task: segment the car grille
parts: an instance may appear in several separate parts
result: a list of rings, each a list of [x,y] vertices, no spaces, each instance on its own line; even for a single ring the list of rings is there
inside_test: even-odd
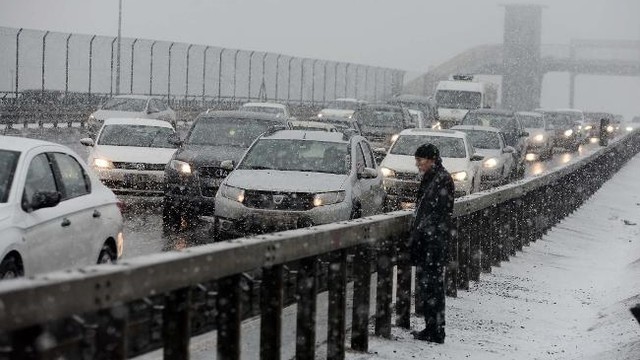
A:
[[[224,178],[229,174],[229,171],[225,169],[218,167],[200,167],[198,170],[200,176],[203,177]]]
[[[394,177],[400,180],[416,181],[416,182],[420,181],[419,176],[420,175],[416,173],[406,172],[396,172]]]
[[[200,187],[202,196],[207,197],[215,197],[217,190],[218,190],[221,179],[223,179],[229,174],[228,170],[217,167],[200,167],[198,171],[200,182]]]
[[[365,137],[371,142],[382,143],[386,142],[388,137],[387,135],[369,135]]]
[[[114,168],[119,169],[133,170],[144,171],[164,171],[166,164],[157,164],[143,163],[121,162],[113,162]]]
[[[247,190],[245,193],[244,205],[251,208],[275,210],[305,211],[313,208],[313,194],[305,193],[272,192],[268,191],[259,191]]]

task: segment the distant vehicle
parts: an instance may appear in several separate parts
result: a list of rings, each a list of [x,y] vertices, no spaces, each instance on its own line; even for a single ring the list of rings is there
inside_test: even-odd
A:
[[[529,135],[524,129],[520,120],[516,117],[514,112],[506,110],[490,109],[479,109],[469,111],[462,121],[462,125],[486,126],[498,128],[503,132],[506,144],[516,149],[513,154],[516,164],[514,178],[520,178],[524,177],[525,170],[526,166],[525,159],[527,147],[527,138]]]
[[[427,122],[426,117],[423,112],[418,110],[408,109],[409,113],[410,114],[413,121],[413,126],[417,128],[437,128],[438,125],[439,127],[439,122],[434,125],[431,125],[433,124]]]
[[[184,141],[175,141],[180,146],[165,168],[165,194],[163,208],[163,225],[166,230],[178,228],[183,218],[190,221],[201,215],[213,215],[215,202],[214,198],[222,181],[230,171],[221,167],[221,163],[226,160],[237,162],[256,138],[271,128],[276,127],[286,128],[288,119],[271,115],[251,112],[231,111],[211,111],[199,115],[194,121]]]
[[[553,150],[555,139],[555,132],[552,124],[547,124],[543,114],[535,112],[516,112],[516,116],[522,124],[525,130],[529,135],[527,141],[526,160],[531,161],[539,159],[550,159],[553,155]]]
[[[374,147],[388,149],[401,131],[406,128],[413,127],[411,116],[407,110],[399,106],[384,104],[369,104],[354,113],[353,117],[359,124],[363,135],[369,140]]]
[[[309,118],[309,121],[318,122],[334,126],[338,131],[343,132],[349,130],[356,134],[361,135],[361,130],[359,125],[356,120],[352,118],[348,118],[337,116],[324,116],[321,118],[315,117]]]
[[[584,112],[585,122],[583,128],[584,135],[586,139],[595,138],[599,138],[600,132],[601,120],[604,119],[608,121],[611,125],[614,120],[614,115],[610,113],[604,112]]]
[[[122,254],[124,241],[123,230],[123,219],[115,196],[86,166],[79,156],[65,146],[37,140],[0,135],[0,220],[0,278],[4,279],[38,274],[52,271],[101,263],[115,262]]]
[[[464,132],[449,130],[417,129],[406,129],[401,132],[380,165],[384,178],[384,187],[387,194],[387,210],[393,210],[410,207],[415,202],[420,180],[418,170],[415,165],[415,151],[422,144],[431,143],[437,146],[440,151],[444,166],[452,175],[455,187],[455,196],[461,196],[470,194],[479,190],[481,181],[481,167],[480,162],[485,157],[476,153],[467,136]]]
[[[90,115],[87,124],[89,128],[93,133],[97,132],[104,121],[109,118],[143,118],[163,120],[170,122],[175,128],[176,124],[176,114],[167,104],[163,99],[151,96],[135,95],[120,95],[111,98],[95,112]]]
[[[469,110],[495,108],[497,99],[497,88],[494,84],[486,82],[474,81],[473,75],[454,75],[450,80],[440,81],[436,87],[435,96],[438,108],[439,121],[441,122],[443,128],[449,128],[460,123]]]
[[[264,113],[277,116],[278,117],[283,117],[288,119],[292,117],[288,106],[283,104],[276,103],[262,102],[257,103],[246,103],[241,106],[239,110],[241,111],[256,112]]]
[[[437,104],[432,98],[408,94],[400,94],[386,101],[388,104],[401,106],[409,110],[412,115],[417,111],[422,112],[424,116],[424,120],[420,125],[416,125],[416,127],[425,128],[440,128]]]
[[[177,137],[174,129],[171,124],[165,121],[150,119],[121,119],[112,118],[105,120],[95,140],[88,138],[80,139],[82,144],[91,148],[88,158],[88,162],[103,183],[117,193],[135,195],[164,195],[164,170],[176,150],[177,146],[171,143],[171,139]]]
[[[333,125],[328,123],[315,121],[304,121],[294,120],[289,122],[289,128],[296,130],[314,130],[319,131],[336,132],[339,130]]]
[[[516,164],[513,155],[515,149],[507,145],[501,130],[493,127],[458,125],[450,129],[466,133],[476,153],[481,155],[485,158],[482,162],[481,181],[481,185],[495,186],[508,183],[511,179],[512,174],[516,173],[515,168]]]
[[[371,147],[362,136],[355,135],[350,137],[336,132],[282,130],[263,134],[250,148],[235,169],[223,182],[216,196],[214,228],[223,235],[243,235],[310,226],[357,218],[381,212],[385,196],[382,186],[382,176],[373,159]],[[231,170],[231,165],[227,162],[227,170]]]
[[[554,146],[562,148],[571,151],[577,151],[583,142],[584,136],[581,129],[583,126],[581,122],[577,121],[577,117],[575,113],[564,110],[558,110],[536,109],[536,111],[544,114],[545,119],[548,123],[552,124],[555,130],[555,139]]]
[[[316,115],[320,118],[330,116],[334,116],[346,118],[351,118],[354,112],[360,108],[368,102],[356,99],[348,98],[338,98],[331,102]]]

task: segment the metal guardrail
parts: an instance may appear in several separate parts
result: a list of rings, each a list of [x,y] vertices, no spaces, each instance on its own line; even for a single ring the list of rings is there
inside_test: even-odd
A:
[[[334,359],[344,358],[346,331],[345,320],[347,269],[350,264],[354,284],[351,344],[352,350],[367,351],[371,270],[377,271],[375,326],[375,335],[390,337],[394,309],[397,326],[409,328],[411,298],[411,268],[403,245],[408,233],[411,217],[410,212],[400,211],[355,220],[236,240],[124,260],[117,264],[96,266],[0,282],[0,336],[8,345],[2,350],[11,358],[42,358],[62,353],[69,354],[70,350],[51,338],[57,320],[75,317],[85,325],[85,333],[74,345],[90,357],[118,359],[129,357],[134,340],[127,335],[135,322],[127,305],[156,295],[162,299],[161,311],[155,320],[163,330],[159,340],[167,359],[187,359],[194,321],[210,316],[217,330],[218,358],[240,359],[243,273],[261,269],[259,304],[262,321],[260,351],[261,359],[279,359],[285,266],[293,262],[297,264],[295,292],[298,305],[296,357],[315,358],[315,317],[319,258],[330,262],[326,272],[329,298],[327,358]],[[632,157],[640,151],[640,131],[635,131],[586,157],[547,174],[456,200],[454,211],[458,230],[450,249],[447,273],[447,294],[454,297],[459,289],[468,289],[470,281],[479,281],[481,272],[487,272],[536,239],[577,208]],[[211,295],[215,314],[192,314],[195,294],[203,283],[216,285]],[[398,274],[396,307],[392,309],[393,266],[397,266]]]

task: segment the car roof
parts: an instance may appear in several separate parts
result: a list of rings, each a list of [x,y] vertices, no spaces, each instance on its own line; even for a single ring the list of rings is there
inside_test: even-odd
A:
[[[151,126],[172,128],[174,127],[168,122],[163,120],[140,118],[109,118],[104,121],[104,125],[138,125]]]
[[[334,115],[324,115],[324,113],[322,117],[317,116],[311,117],[310,116],[309,121],[325,122],[326,119],[326,121],[337,122],[343,122],[348,124],[351,123],[356,122],[356,120],[352,118],[350,118]]]
[[[297,125],[304,126],[316,127],[321,128],[331,129],[335,128],[335,126],[329,123],[318,121],[313,121],[295,120],[291,120],[290,122],[293,126]]]
[[[520,112],[516,112],[516,115],[528,116],[537,117],[543,117],[543,114],[539,112],[523,111],[518,111]]]
[[[372,104],[368,104],[363,107],[363,108],[370,109],[389,109],[400,110],[404,109],[401,106],[397,105],[388,104],[382,103],[376,103]]]
[[[282,122],[284,123],[287,119],[282,117],[276,116],[275,114],[271,114],[238,110],[232,111],[216,111],[204,112],[199,115],[198,118],[208,118],[212,119],[217,118],[235,118],[239,119],[260,120],[266,120]]]
[[[507,116],[514,115],[514,112],[510,110],[500,109],[488,109],[484,108],[486,109],[478,109],[470,110],[469,113],[484,114],[509,115]]]
[[[460,131],[450,130],[448,129],[442,130],[423,128],[413,128],[409,129],[401,130],[400,135],[405,135],[414,136],[427,135],[436,136],[449,137],[462,138],[466,137],[466,134]]]
[[[242,107],[248,106],[259,107],[261,107],[282,108],[283,110],[287,106],[279,103],[261,102],[250,102],[242,105]]]
[[[452,126],[451,130],[470,130],[481,131],[494,132],[498,133],[502,131],[498,128],[486,126],[466,125],[457,125],[453,127]]]
[[[60,148],[64,148],[68,150],[65,146],[56,143],[28,138],[13,136],[8,136],[0,135],[0,149],[6,150],[23,152],[36,147],[43,146],[56,146]]]
[[[261,136],[261,138],[284,140],[286,139],[320,141],[344,143],[348,143],[349,141],[342,132],[332,132],[308,130],[279,130],[270,133],[266,133]]]

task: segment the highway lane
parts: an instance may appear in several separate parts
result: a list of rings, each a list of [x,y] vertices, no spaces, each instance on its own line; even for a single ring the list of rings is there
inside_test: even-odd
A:
[[[125,222],[125,241],[124,258],[166,251],[177,250],[189,247],[213,242],[211,224],[199,220],[195,225],[183,226],[180,231],[171,233],[164,233],[162,229],[162,197],[148,197],[120,196],[126,207],[124,212]],[[50,129],[8,130],[6,135],[22,136],[56,142],[70,147],[86,160],[89,151],[79,143],[79,139],[87,135],[82,129],[65,129]],[[590,153],[600,147],[595,143],[590,143],[581,146],[578,152],[572,153],[556,149],[552,158],[546,161],[538,161],[528,162],[525,177],[537,176]],[[184,133],[187,128],[178,128],[179,132]]]

